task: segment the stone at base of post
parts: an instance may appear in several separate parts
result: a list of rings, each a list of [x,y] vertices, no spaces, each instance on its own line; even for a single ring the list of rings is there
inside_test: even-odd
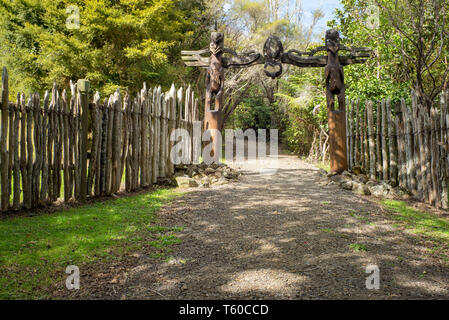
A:
[[[329,141],[330,163],[330,168],[331,172],[341,173],[348,169],[347,162],[346,130],[345,110],[342,110],[329,111],[328,123],[329,127]]]

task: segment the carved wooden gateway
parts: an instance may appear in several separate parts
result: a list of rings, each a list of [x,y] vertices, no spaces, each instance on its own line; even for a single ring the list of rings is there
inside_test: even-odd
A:
[[[279,38],[275,36],[270,36],[265,43],[263,50],[263,55],[254,51],[239,54],[232,50],[224,47],[224,33],[212,32],[210,47],[199,51],[182,51],[182,58],[188,66],[207,68],[206,85],[206,97],[204,115],[204,130],[213,129],[222,130],[224,125],[222,115],[224,83],[224,70],[228,68],[246,68],[258,64],[263,64],[266,75],[274,79],[280,77],[283,72],[283,64],[288,64],[303,68],[318,67],[325,67],[326,83],[326,92],[328,115],[331,171],[340,173],[347,169],[347,158],[345,108],[345,87],[343,66],[365,62],[370,55],[370,48],[349,48],[341,45],[338,30],[326,30],[325,45],[308,52],[302,52],[294,49],[285,52],[282,44]],[[350,51],[347,56],[338,56],[339,50]],[[321,51],[327,52],[327,56],[314,56]],[[335,95],[338,102],[338,109],[335,108]],[[210,53],[209,57],[201,56]]]

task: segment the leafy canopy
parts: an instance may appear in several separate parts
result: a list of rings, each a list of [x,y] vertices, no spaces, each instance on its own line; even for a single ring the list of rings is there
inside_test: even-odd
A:
[[[179,57],[179,52],[183,43],[190,43],[200,38],[201,29],[208,26],[207,21],[200,26],[197,22],[206,10],[204,1],[200,0],[47,0],[0,0],[0,63],[8,67],[13,91],[23,91],[27,92],[46,89],[54,81],[61,85],[66,85],[70,79],[86,78],[91,80],[93,88],[107,94],[119,87],[137,90],[145,80],[151,84],[161,84],[166,86],[186,72]],[[72,16],[76,11],[66,10],[70,6],[76,6],[79,10],[80,28],[76,29],[67,28],[66,20],[73,21]]]

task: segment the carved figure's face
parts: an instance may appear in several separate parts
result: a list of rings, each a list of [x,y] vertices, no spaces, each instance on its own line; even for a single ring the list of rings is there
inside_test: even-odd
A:
[[[211,52],[216,55],[216,54],[221,53],[223,48],[224,42],[224,34],[219,32],[213,32],[211,35],[211,39],[210,48]]]
[[[336,53],[338,52],[340,44],[340,36],[338,31],[334,29],[332,29],[326,31],[325,42],[326,42],[326,46],[331,52]]]

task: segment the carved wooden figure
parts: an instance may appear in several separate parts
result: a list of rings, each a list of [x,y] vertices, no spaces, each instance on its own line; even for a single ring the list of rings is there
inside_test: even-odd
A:
[[[211,36],[210,50],[211,54],[209,66],[207,70],[206,81],[206,93],[205,116],[205,129],[219,129],[222,116],[222,105],[224,85],[224,69],[222,63],[222,58],[224,46],[224,33],[214,32]]]
[[[341,172],[347,169],[345,107],[345,87],[343,67],[347,65],[366,62],[371,50],[367,48],[349,48],[341,45],[338,30],[326,30],[325,45],[308,52],[303,52],[293,49],[285,52],[282,44],[279,38],[275,36],[270,36],[265,43],[263,51],[264,55],[252,51],[239,54],[232,50],[224,47],[224,33],[212,32],[210,48],[197,51],[182,51],[182,58],[188,66],[207,68],[205,116],[205,129],[215,129],[222,130],[224,125],[222,117],[222,102],[224,87],[224,70],[228,68],[244,68],[263,63],[266,75],[274,79],[281,76],[283,71],[282,63],[304,68],[315,67],[325,67],[326,81],[326,91],[330,139],[331,170],[335,172]],[[342,50],[350,51],[350,55],[342,56],[337,54]],[[314,56],[319,51],[326,51],[328,56]],[[337,96],[338,104],[338,109],[335,109],[335,96]],[[212,53],[210,57],[200,56],[209,52]],[[224,56],[225,53],[232,56]],[[211,108],[214,103],[214,109]]]

